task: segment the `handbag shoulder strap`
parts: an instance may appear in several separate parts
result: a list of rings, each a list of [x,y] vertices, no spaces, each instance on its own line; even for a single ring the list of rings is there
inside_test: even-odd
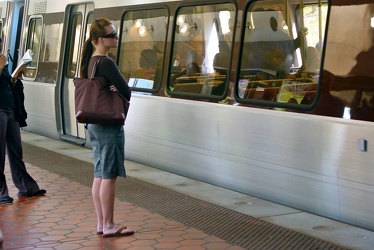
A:
[[[91,78],[89,79],[93,79],[95,76],[97,67],[101,59],[105,57],[103,56],[104,57],[100,57],[95,63],[92,70],[91,74]]]

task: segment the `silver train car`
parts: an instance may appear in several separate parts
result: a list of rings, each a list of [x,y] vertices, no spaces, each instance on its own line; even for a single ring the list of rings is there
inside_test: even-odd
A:
[[[253,1],[229,0],[195,1],[127,0],[88,1],[74,0],[24,0],[0,2],[0,26],[4,43],[2,51],[10,57],[10,68],[14,69],[25,51],[30,48],[34,53],[32,62],[24,72],[23,78],[28,116],[26,131],[91,147],[83,124],[75,122],[73,77],[78,76],[81,47],[87,37],[90,23],[97,18],[106,17],[112,20],[118,31],[119,47],[109,53],[117,63],[132,89],[131,107],[126,123],[126,158],[133,161],[327,217],[374,231],[374,157],[372,143],[374,139],[374,6],[371,0],[271,0]]]

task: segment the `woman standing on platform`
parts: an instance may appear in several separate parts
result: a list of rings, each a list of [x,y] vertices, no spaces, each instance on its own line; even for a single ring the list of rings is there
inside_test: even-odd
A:
[[[87,128],[93,148],[94,164],[94,178],[92,188],[92,192],[93,200],[97,217],[97,234],[101,234],[105,237],[133,235],[134,231],[123,226],[114,224],[115,183],[117,176],[126,177],[124,162],[124,129],[122,125],[110,125],[88,124]],[[105,77],[110,84],[111,91],[117,91],[129,101],[131,96],[131,91],[124,77],[123,77],[116,64],[108,55],[110,49],[118,47],[118,36],[115,28],[111,21],[105,18],[101,18],[94,21],[90,28],[90,36],[83,46],[80,76],[86,78],[90,75],[96,62],[100,60],[97,67],[95,76],[100,76]]]
[[[5,157],[7,152],[13,182],[15,186],[19,191],[17,196],[38,196],[46,194],[46,190],[40,189],[37,183],[30,175],[27,171],[23,160],[23,156],[21,140],[20,127],[27,126],[26,121],[27,114],[24,107],[23,83],[17,78],[12,78],[8,70],[7,57],[1,53],[2,45],[2,40],[0,37],[0,203],[13,203],[13,198],[9,196],[8,189],[4,173],[5,167]],[[21,74],[22,70],[18,72]]]

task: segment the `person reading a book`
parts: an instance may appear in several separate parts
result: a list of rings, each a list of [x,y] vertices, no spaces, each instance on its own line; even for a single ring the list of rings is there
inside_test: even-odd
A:
[[[27,114],[23,104],[24,99],[22,82],[17,78],[22,72],[21,70],[11,78],[8,70],[7,57],[1,53],[0,58],[0,121],[0,203],[12,203],[13,199],[9,194],[4,172],[5,168],[5,156],[7,152],[13,182],[15,186],[19,191],[17,196],[37,196],[44,195],[47,190],[40,189],[36,181],[28,173],[22,158],[22,148],[20,131],[20,127],[27,126],[26,121]],[[1,39],[0,41],[0,47],[2,47]]]
[[[32,50],[28,49],[22,58],[18,63],[17,67],[16,68],[12,73],[11,75],[13,79],[14,79],[21,75],[23,72],[27,67],[27,66],[31,64],[32,60],[33,53]]]

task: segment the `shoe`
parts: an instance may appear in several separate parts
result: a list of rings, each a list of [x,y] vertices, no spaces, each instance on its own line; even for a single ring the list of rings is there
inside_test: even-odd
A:
[[[130,229],[127,229],[126,226],[124,226],[120,228],[116,231],[117,232],[105,234],[104,232],[103,237],[111,237],[122,236],[126,236],[133,235],[134,233],[134,231]]]
[[[19,193],[18,196],[42,196],[46,194],[46,190],[42,189],[41,189],[36,192],[32,194],[24,193]]]
[[[102,235],[103,234],[103,230],[101,230],[103,229],[99,230],[95,233],[98,235]],[[127,229],[127,226],[125,225],[120,228],[121,229]]]
[[[0,203],[12,203],[13,202],[13,198],[10,197],[10,196],[7,196],[0,198]]]
[[[32,195],[30,196],[42,196],[46,194],[46,190],[42,189],[39,190],[35,193]]]

